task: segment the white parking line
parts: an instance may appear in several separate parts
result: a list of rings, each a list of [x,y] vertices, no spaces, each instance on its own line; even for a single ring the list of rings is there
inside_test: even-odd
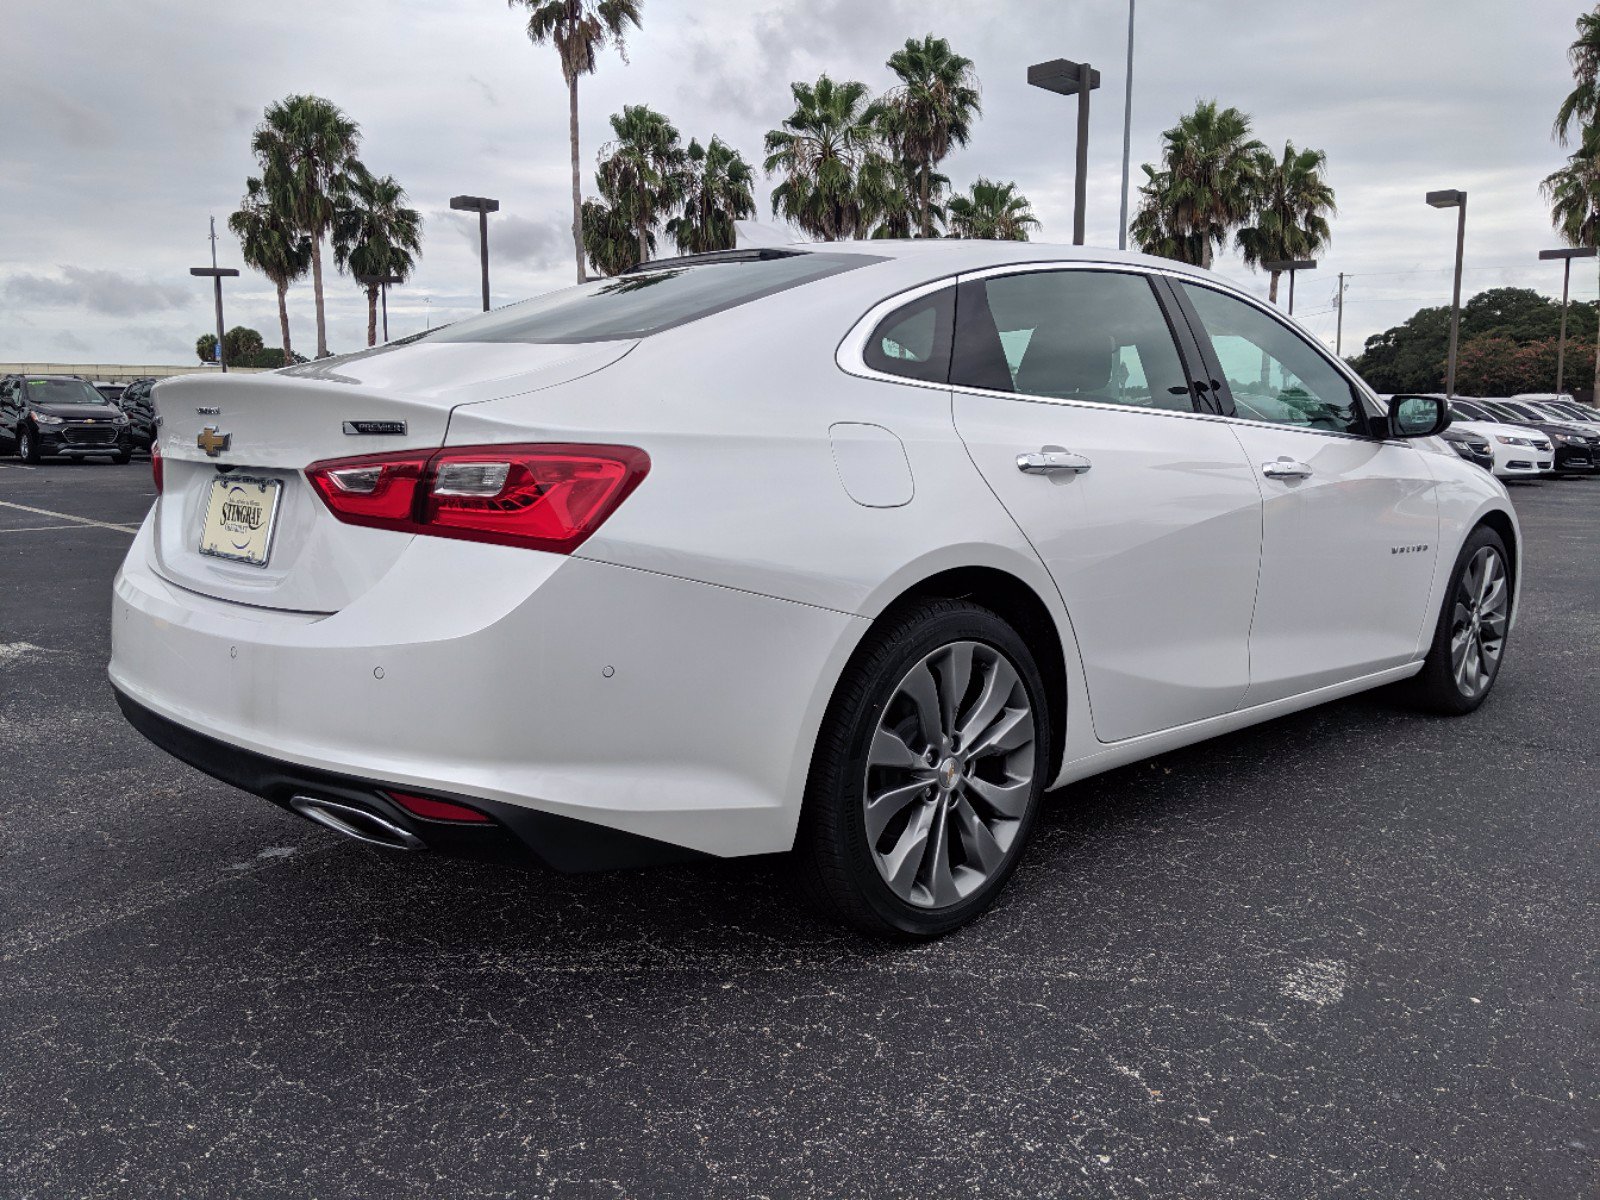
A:
[[[6,528],[0,527],[0,534],[24,532],[31,532],[61,530],[75,528],[71,525],[49,525],[44,526]]]
[[[38,469],[37,467],[20,464],[0,464],[0,469],[11,469],[34,470]]]
[[[14,509],[85,525],[109,529],[132,535],[138,532],[137,528],[128,525],[103,522],[66,513],[9,502],[0,501],[0,507]]]

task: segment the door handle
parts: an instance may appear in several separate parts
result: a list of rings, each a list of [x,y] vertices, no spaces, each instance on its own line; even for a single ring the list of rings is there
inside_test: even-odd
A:
[[[1286,459],[1282,459],[1262,464],[1262,473],[1269,478],[1280,479],[1302,479],[1313,475],[1312,467],[1302,462]]]
[[[1018,470],[1030,474],[1054,474],[1059,473],[1082,474],[1091,469],[1093,463],[1084,456],[1064,450],[1043,450],[1036,452],[1019,454],[1015,460]]]

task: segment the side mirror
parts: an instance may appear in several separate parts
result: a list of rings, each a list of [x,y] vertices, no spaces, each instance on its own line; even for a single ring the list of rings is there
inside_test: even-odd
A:
[[[1399,438],[1419,438],[1436,436],[1452,424],[1448,401],[1441,397],[1428,395],[1395,395],[1389,400],[1388,423],[1389,436]]]

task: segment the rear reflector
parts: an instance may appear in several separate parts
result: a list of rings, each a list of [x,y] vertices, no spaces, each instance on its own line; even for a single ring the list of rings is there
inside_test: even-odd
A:
[[[404,809],[413,815],[431,820],[479,823],[489,823],[491,818],[476,810],[463,805],[427,797],[398,792],[388,792],[388,796]]]
[[[151,468],[156,495],[162,494],[164,487],[164,470],[158,442],[153,441],[151,448]]]
[[[645,452],[631,446],[537,444],[449,448],[429,453],[383,454],[320,462],[305,469],[308,478],[333,515],[346,523],[413,533],[570,553],[593,533],[647,475],[651,462]]]

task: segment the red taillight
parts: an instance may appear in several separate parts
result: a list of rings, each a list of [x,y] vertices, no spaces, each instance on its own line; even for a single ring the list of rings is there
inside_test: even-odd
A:
[[[151,448],[151,468],[156,494],[160,495],[164,488],[164,477],[163,464],[158,443],[153,442]]]
[[[644,478],[651,463],[643,450],[626,446],[541,444],[449,448],[429,453],[371,455],[316,463],[306,469],[307,477],[335,517],[350,524],[568,553],[590,536]]]
[[[407,811],[416,816],[431,820],[467,822],[472,823],[489,823],[491,818],[476,810],[463,805],[422,796],[392,791],[387,795]]]

